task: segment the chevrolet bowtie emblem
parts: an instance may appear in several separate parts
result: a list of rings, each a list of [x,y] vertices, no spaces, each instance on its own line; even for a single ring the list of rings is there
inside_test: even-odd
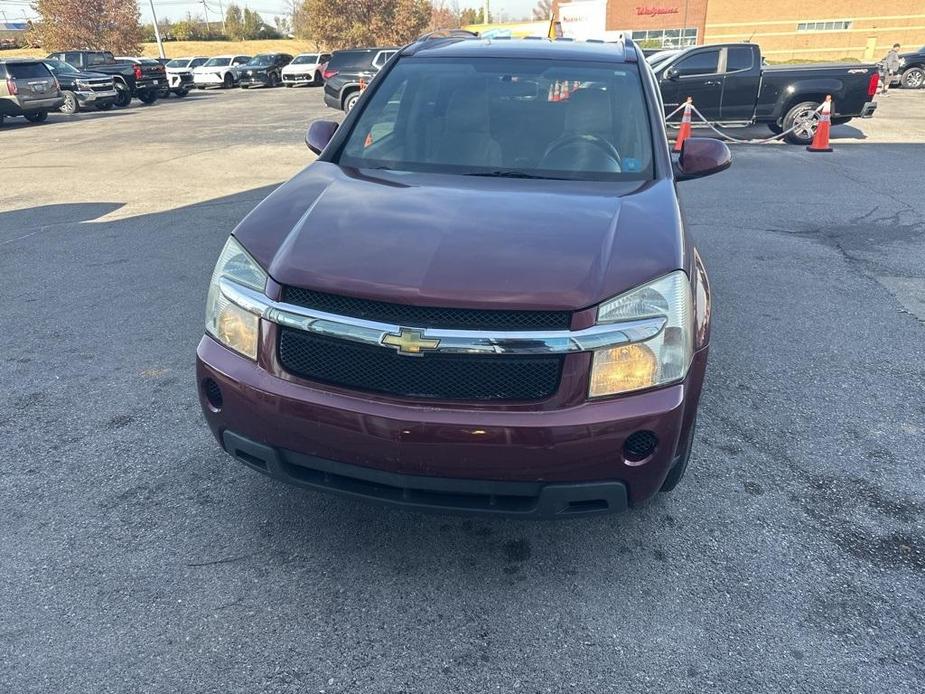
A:
[[[436,349],[440,343],[440,339],[425,338],[423,330],[400,328],[399,333],[387,333],[381,339],[381,344],[395,348],[399,353],[406,354],[419,354],[423,351]]]

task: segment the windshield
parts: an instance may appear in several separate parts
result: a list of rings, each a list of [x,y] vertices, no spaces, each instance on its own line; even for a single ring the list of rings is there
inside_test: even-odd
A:
[[[205,64],[204,62],[204,67],[211,67],[228,66],[232,60],[230,58],[210,58]]]
[[[275,56],[271,55],[259,55],[250,59],[247,65],[252,66],[268,66],[274,63]]]
[[[316,63],[318,58],[318,54],[307,54],[297,56],[292,62],[292,64],[312,64]]]
[[[176,59],[169,61],[166,65],[166,67],[173,68],[183,68],[188,66],[189,61],[185,59]]]
[[[339,163],[344,166],[458,174],[592,180],[652,178],[652,139],[637,65],[492,58],[403,59],[387,74],[364,107],[341,152]]]
[[[71,65],[62,61],[54,60],[48,60],[44,62],[48,68],[53,72],[65,74],[72,74],[79,73],[79,71]]]

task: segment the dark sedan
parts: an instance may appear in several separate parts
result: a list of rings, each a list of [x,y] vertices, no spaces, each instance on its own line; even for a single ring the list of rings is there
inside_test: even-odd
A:
[[[282,69],[292,61],[293,57],[286,53],[258,54],[240,68],[238,85],[245,89],[255,86],[264,86],[275,87],[282,84]]]
[[[197,375],[201,405],[212,432],[227,452],[255,470],[294,484],[417,509],[533,517],[563,517],[622,510],[675,487],[687,467],[709,347],[710,291],[704,266],[683,221],[675,182],[720,171],[732,163],[728,148],[716,139],[688,138],[676,163],[670,157],[655,77],[632,42],[614,44],[531,40],[486,41],[457,38],[421,38],[388,63],[341,125],[323,120],[311,124],[306,141],[319,159],[269,196],[235,229],[221,253],[207,295],[206,333],[198,347]]]

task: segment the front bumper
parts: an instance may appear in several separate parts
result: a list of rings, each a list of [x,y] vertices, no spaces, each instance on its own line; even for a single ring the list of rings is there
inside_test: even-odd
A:
[[[80,105],[104,105],[108,103],[116,103],[118,95],[115,89],[104,91],[76,91],[75,94]]]
[[[220,86],[224,84],[224,79],[223,75],[212,73],[206,74],[195,74],[193,78],[195,86]]]
[[[220,444],[231,454],[259,471],[292,483],[423,509],[532,516],[554,516],[617,511],[646,501],[658,492],[672,466],[685,454],[700,395],[707,350],[697,352],[685,382],[642,393],[552,410],[528,410],[517,406],[477,407],[427,405],[326,388],[276,376],[256,364],[230,351],[206,335],[197,349],[197,377],[204,416]],[[659,441],[653,453],[637,463],[624,458],[624,441],[638,431],[652,432]],[[221,394],[221,407],[210,404],[207,389],[217,387]]]
[[[877,102],[874,101],[865,103],[861,110],[860,117],[863,118],[869,118],[873,116],[878,106]]]
[[[315,72],[298,74],[292,73],[284,73],[282,75],[282,82],[289,84],[315,84]]]
[[[267,86],[271,84],[269,74],[258,73],[253,75],[243,74],[239,77],[238,85],[243,87],[248,86]]]

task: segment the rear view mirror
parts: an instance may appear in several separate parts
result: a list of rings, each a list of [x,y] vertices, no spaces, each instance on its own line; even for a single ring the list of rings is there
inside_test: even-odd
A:
[[[305,140],[308,148],[316,154],[320,154],[332,138],[338,127],[338,123],[332,121],[320,120],[316,120],[311,123],[307,132]]]
[[[670,80],[677,80],[680,76],[680,71],[676,67],[672,67],[667,69],[665,73],[665,77]]]
[[[690,137],[684,141],[678,162],[675,166],[675,180],[680,181],[706,176],[723,171],[731,166],[732,160],[731,153],[727,145],[718,139],[702,137]]]

